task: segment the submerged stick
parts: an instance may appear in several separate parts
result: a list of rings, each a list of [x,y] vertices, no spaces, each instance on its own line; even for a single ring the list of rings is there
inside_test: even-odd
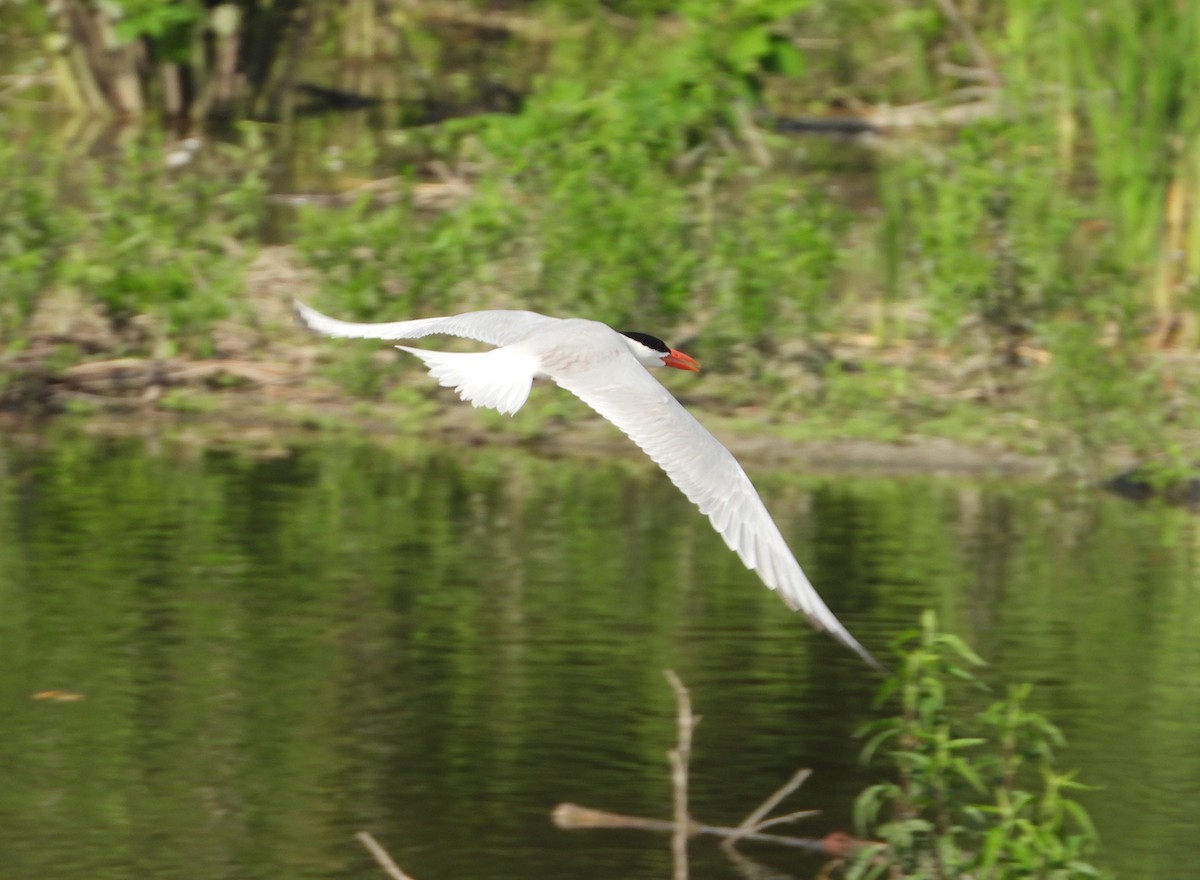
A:
[[[388,875],[394,880],[415,880],[397,866],[388,853],[375,839],[368,831],[358,831],[355,836],[371,854],[375,860]]]
[[[665,670],[665,675],[675,695],[677,707],[677,746],[668,753],[672,774],[674,817],[672,836],[672,848],[674,871],[674,880],[687,880],[688,875],[687,858],[687,839],[690,833],[691,822],[688,809],[688,770],[690,757],[692,734],[699,719],[693,716],[689,692],[673,670]]]
[[[586,828],[620,828],[651,831],[662,831],[671,832],[675,830],[676,823],[670,820],[656,819],[627,815],[591,808],[568,802],[557,804],[552,813],[552,820],[557,827],[567,830]]]
[[[587,828],[622,828],[636,830],[669,832],[677,835],[680,826],[675,821],[632,816],[595,809],[567,802],[557,805],[552,813],[552,818],[557,827],[567,830]],[[689,820],[683,828],[684,837],[695,835],[704,835],[766,843],[823,852],[827,850],[827,843],[825,839],[793,837],[771,834],[765,834],[740,828],[708,825]]]

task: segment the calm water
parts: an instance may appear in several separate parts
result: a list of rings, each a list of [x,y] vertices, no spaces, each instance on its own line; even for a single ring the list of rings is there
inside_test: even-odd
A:
[[[661,670],[673,667],[691,687],[700,714],[693,773],[694,813],[704,821],[733,824],[802,765],[817,771],[792,805],[826,810],[796,833],[849,828],[852,796],[878,776],[859,765],[851,730],[872,717],[873,676],[850,652],[810,630],[749,574],[657,472],[635,460],[547,461],[515,451],[310,445],[264,457],[165,442],[99,440],[68,434],[0,443],[0,878],[377,878],[381,875],[351,835],[369,829],[416,878],[665,878],[670,870],[665,839],[628,831],[556,831],[547,814],[564,799],[627,813],[669,814],[664,753],[673,740],[673,704]],[[849,628],[876,650],[929,606],[993,662],[995,681],[1037,681],[1037,700],[1070,738],[1062,762],[1104,789],[1086,797],[1106,841],[1102,861],[1126,877],[1193,878],[1200,798],[1200,518],[1089,494],[1058,497],[1037,486],[805,477],[778,473],[755,475],[804,565]],[[736,876],[712,843],[693,844],[695,878]],[[775,869],[812,878],[821,861],[749,848]],[[31,697],[50,689],[81,695],[68,703]]]

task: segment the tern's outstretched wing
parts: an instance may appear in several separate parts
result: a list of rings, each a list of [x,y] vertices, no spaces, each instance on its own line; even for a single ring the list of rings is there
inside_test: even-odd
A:
[[[293,302],[300,320],[311,329],[326,336],[345,338],[414,339],[432,335],[446,335],[472,339],[496,346],[508,345],[526,338],[533,332],[559,320],[530,311],[508,310],[493,310],[469,312],[452,316],[383,323],[353,323],[331,318],[298,301]]]
[[[557,319],[526,311],[477,311],[454,316],[375,324],[342,322],[295,302],[300,319],[313,330],[333,337],[407,339],[442,334],[473,339],[501,347],[484,353],[445,353],[403,348],[422,358],[440,383],[453,387],[472,404],[514,413],[524,402],[534,375],[547,375],[621,429],[661,468],[690,501],[698,506],[732,550],[794,609],[801,611],[815,627],[828,631],[878,669],[884,669],[846,630],[812,587],[750,481],[736,459],[649,374],[616,332],[595,322]],[[562,333],[543,333],[557,323],[562,325]]]
[[[828,631],[878,669],[883,668],[840,623],[809,582],[745,472],[730,452],[705,429],[669,392],[632,357],[617,357],[584,370],[549,371],[553,379],[627,434],[663,470],[688,499],[698,506],[732,550],[794,609],[803,612],[814,626]]]

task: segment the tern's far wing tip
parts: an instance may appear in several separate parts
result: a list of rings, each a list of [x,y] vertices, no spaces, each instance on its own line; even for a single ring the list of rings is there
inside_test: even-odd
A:
[[[290,301],[293,314],[299,323],[307,329],[314,329],[315,320],[324,317],[314,309],[295,297],[291,297]]]
[[[875,670],[886,676],[893,674],[891,669],[880,661],[850,634],[848,630],[834,616],[826,619],[813,613],[805,613],[806,618],[815,629],[825,632],[837,641],[854,652]]]

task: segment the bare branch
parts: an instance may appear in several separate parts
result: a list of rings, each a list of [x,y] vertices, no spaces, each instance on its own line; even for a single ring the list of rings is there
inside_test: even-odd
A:
[[[817,809],[811,809],[809,810],[800,810],[767,819],[756,824],[753,828],[754,831],[758,832],[768,828],[783,824],[788,824],[803,819],[810,818],[821,815],[822,811]]]
[[[780,803],[788,796],[802,785],[812,774],[812,769],[800,769],[787,782],[766,799],[750,814],[739,824],[739,828],[749,830],[758,830],[759,823]]]

